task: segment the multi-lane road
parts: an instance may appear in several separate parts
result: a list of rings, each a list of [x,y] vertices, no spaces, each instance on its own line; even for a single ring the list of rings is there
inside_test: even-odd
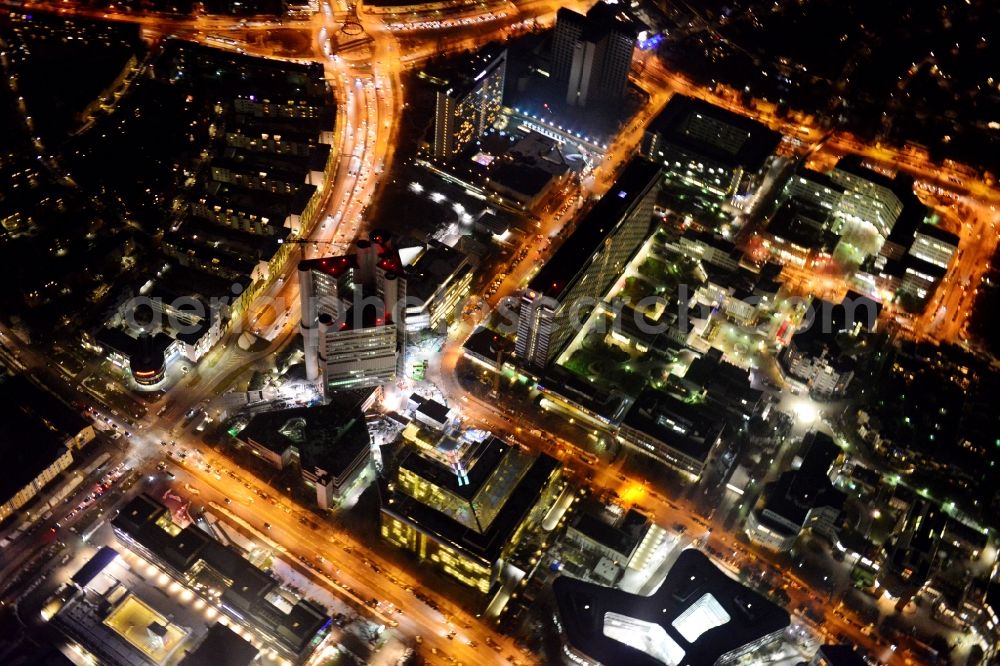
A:
[[[485,401],[468,394],[454,380],[454,365],[441,371],[444,378],[442,387],[447,395],[458,399],[463,416],[469,425],[483,428],[521,443],[538,452],[543,452],[558,458],[569,475],[599,492],[611,492],[648,515],[658,524],[673,529],[680,527],[687,539],[697,540],[725,556],[715,558],[720,565],[735,571],[763,571],[789,595],[789,610],[809,607],[825,619],[819,624],[801,614],[796,614],[796,621],[811,627],[814,632],[833,642],[843,635],[887,663],[896,663],[896,654],[866,627],[866,623],[847,609],[829,607],[829,589],[815,589],[792,571],[786,570],[775,554],[749,545],[727,530],[725,511],[706,513],[691,500],[680,497],[669,497],[651,488],[645,479],[636,478],[623,469],[623,458],[612,464],[595,457],[587,447],[577,447],[572,441],[538,430],[530,425],[530,415],[519,413],[512,419],[502,401]],[[443,363],[454,364],[458,351],[444,358]],[[612,439],[613,433],[597,430],[601,437]]]
[[[693,83],[681,73],[667,70],[660,59],[649,56],[640,82],[648,90],[667,90],[700,98],[738,113],[754,118],[787,136],[823,137],[823,142],[810,157],[810,164],[830,168],[841,157],[852,154],[859,155],[886,169],[907,173],[916,180],[918,194],[946,220],[945,228],[959,234],[961,255],[953,259],[948,278],[939,288],[924,314],[910,320],[904,332],[914,338],[962,344],[964,324],[974,304],[976,287],[988,268],[988,262],[996,250],[1000,236],[1000,189],[976,176],[972,168],[951,162],[940,163],[930,160],[925,151],[908,146],[898,148],[880,144],[868,145],[846,131],[831,131],[819,125],[814,118],[793,112],[786,116],[777,116],[775,105],[757,100],[746,102],[734,91],[721,88],[711,90]],[[844,288],[843,283],[818,275],[813,277],[817,287],[831,292]],[[939,196],[926,196],[929,191]]]
[[[264,320],[269,347],[252,353],[238,350],[233,333],[170,395],[171,408],[160,417],[148,416],[138,442],[147,465],[162,454],[157,439],[176,439],[193,453],[177,471],[178,479],[198,490],[200,499],[256,537],[269,540],[301,566],[317,583],[386,622],[397,622],[401,634],[420,637],[438,661],[457,660],[463,663],[502,663],[509,654],[530,662],[506,639],[429,589],[423,591],[445,614],[413,596],[417,581],[355,540],[348,532],[321,521],[206,447],[177,426],[184,411],[223,390],[241,368],[286,343],[298,325],[298,296],[293,261],[287,271],[249,311],[250,322]],[[330,0],[310,19],[283,21],[279,27],[310,31],[311,59],[322,62],[338,100],[336,144],[341,159],[333,178],[325,184],[324,214],[302,247],[303,255],[342,252],[364,224],[365,210],[377,193],[379,177],[391,169],[396,139],[394,132],[404,101],[399,74],[438,52],[471,49],[491,39],[503,39],[530,23],[548,26],[562,3],[538,0],[455,10],[442,20],[425,16],[398,19],[362,13],[356,17],[371,41],[337,54],[336,43],[350,41],[341,30],[352,8],[345,0]],[[891,165],[958,197],[975,212],[961,224],[963,259],[950,273],[922,328],[938,339],[949,340],[960,334],[963,318],[951,314],[967,305],[979,274],[996,245],[996,207],[1000,194],[959,167],[942,168],[915,152],[861,144],[848,134],[834,132],[817,158],[854,153]],[[599,195],[609,186],[619,166],[634,152],[647,123],[675,92],[693,95],[752,116],[783,132],[822,132],[802,118],[779,119],[765,103],[743,104],[738,98],[700,88],[651,57],[638,83],[650,96],[649,103],[614,142],[597,173],[590,194]],[[152,35],[175,35],[226,49],[213,35],[228,34],[237,42],[227,47],[273,58],[261,45],[236,39],[278,26],[274,23],[201,16],[188,19],[95,10],[70,3],[6,3],[11,5],[91,18],[138,23]],[[662,524],[683,524],[688,535],[713,529],[706,542],[722,552],[733,552],[731,565],[745,566],[769,556],[750,550],[684,503],[649,492],[642,497],[642,506]],[[454,379],[454,368],[468,325],[454,328],[436,374],[443,390],[471,421],[501,432],[510,430],[497,407],[468,397]],[[582,478],[590,476],[592,485],[624,494],[642,485],[616,468],[594,468],[578,456],[561,452],[550,437],[521,430],[507,433],[537,449],[552,452]],[[510,273],[489,301],[491,305],[522,287],[546,252],[530,237],[525,243],[533,256]],[[825,625],[867,646],[879,648],[858,629],[857,620],[830,613]],[[807,603],[818,595],[785,571],[793,604]],[[550,237],[566,222],[553,210],[538,223],[541,237]],[[503,646],[500,654],[486,647],[487,638]],[[373,597],[383,604],[373,609],[363,604]],[[403,612],[389,614],[387,604]],[[457,637],[445,638],[452,627]],[[284,304],[274,308],[268,298]],[[263,501],[259,492],[275,498]]]
[[[319,518],[316,514],[296,505],[247,471],[189,439],[186,447],[183,439],[171,451],[169,468],[176,476],[174,484],[177,493],[206,508],[250,537],[275,549],[276,555],[297,568],[317,585],[328,590],[372,620],[394,628],[411,642],[419,635],[426,652],[434,654],[442,661],[454,660],[466,664],[509,663],[506,658],[513,655],[524,664],[533,660],[521,653],[511,641],[453,603],[362,543],[351,533]],[[488,647],[489,640],[501,647],[499,651]]]

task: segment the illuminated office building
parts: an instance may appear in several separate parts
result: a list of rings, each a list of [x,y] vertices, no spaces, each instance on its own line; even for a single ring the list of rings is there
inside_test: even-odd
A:
[[[498,583],[505,563],[525,532],[538,524],[555,499],[560,474],[558,462],[547,455],[531,455],[492,436],[476,441],[430,433],[412,422],[404,435],[407,442],[388,483],[382,488],[381,536],[393,545],[410,551],[455,579],[486,594]]]
[[[474,272],[472,265],[465,254],[434,239],[424,242],[405,244],[398,251],[403,270],[399,278],[405,282],[406,300],[405,319],[406,331],[413,332],[428,329],[439,329],[451,321],[459,303],[468,295]]]
[[[307,379],[321,382],[327,392],[381,385],[394,381],[401,369],[407,332],[437,326],[448,320],[467,291],[472,277],[471,265],[463,254],[436,241],[416,242],[394,239],[388,233],[377,230],[355,243],[355,252],[343,256],[304,260],[299,265],[301,312],[301,333],[303,337]]]
[[[803,168],[796,171],[784,186],[783,191],[784,196],[805,203],[810,207],[824,210],[830,215],[839,210],[846,188],[834,181],[829,175]]]
[[[603,298],[614,281],[651,231],[653,206],[658,192],[661,170],[657,165],[645,159],[638,158],[630,161],[612,187],[578,224],[575,231],[561,246],[530,282],[524,293],[519,316],[515,351],[522,364],[536,368],[544,368],[558,353],[578,327],[577,319],[586,314],[580,310],[590,300],[592,305]]]
[[[402,345],[396,342],[403,324],[393,321],[391,308],[371,291],[374,287],[374,265],[370,266],[370,275],[362,276],[362,266],[369,258],[363,255],[359,246],[359,254],[301,261],[299,265],[301,312],[301,330],[304,344],[307,380],[320,380],[325,391],[360,388],[388,383],[395,379],[402,352]],[[371,244],[364,240],[366,253],[371,250]]]
[[[781,135],[756,121],[700,100],[675,94],[660,114],[653,119],[646,131],[641,146],[641,154],[651,160],[661,163],[669,176],[724,198],[746,194],[754,190],[763,176],[770,158],[780,142]]]
[[[448,160],[464,150],[469,144],[477,139],[499,118],[502,107],[507,55],[506,48],[499,44],[490,44],[472,56],[455,74],[439,76],[424,72],[421,76],[436,85],[435,116],[432,152],[435,159]]]
[[[845,191],[838,210],[845,220],[862,222],[872,227],[884,241],[888,237],[901,214],[908,198],[912,196],[912,183],[907,177],[891,178],[865,167],[858,156],[851,155],[840,159],[830,175],[833,182],[843,187]]]
[[[948,232],[935,225],[925,223],[920,225],[914,235],[913,242],[908,253],[921,260],[925,261],[942,269],[947,269],[958,249],[959,239],[957,235]]]

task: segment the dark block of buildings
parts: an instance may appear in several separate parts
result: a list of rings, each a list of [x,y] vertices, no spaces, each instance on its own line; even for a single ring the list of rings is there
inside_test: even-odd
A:
[[[553,582],[557,620],[567,651],[582,662],[608,665],[657,666],[667,663],[683,666],[703,666],[729,664],[779,639],[790,623],[790,616],[784,609],[728,577],[700,551],[689,549],[682,552],[657,591],[650,596],[640,596],[562,576]]]

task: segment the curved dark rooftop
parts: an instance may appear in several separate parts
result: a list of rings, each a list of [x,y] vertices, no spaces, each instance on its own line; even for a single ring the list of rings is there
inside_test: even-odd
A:
[[[685,652],[676,666],[707,666],[713,664],[722,656],[784,629],[790,625],[790,617],[787,611],[724,574],[700,551],[688,548],[681,553],[658,590],[650,596],[641,596],[563,576],[556,578],[553,585],[559,620],[566,639],[575,649],[606,665],[663,666],[663,662],[635,647],[604,635],[606,614],[614,614],[658,626]],[[711,595],[729,617],[729,621],[706,630],[690,642],[674,627],[674,622],[705,595]]]

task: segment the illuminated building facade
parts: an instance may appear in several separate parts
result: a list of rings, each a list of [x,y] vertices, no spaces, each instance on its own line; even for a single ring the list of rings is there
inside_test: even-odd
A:
[[[439,328],[450,321],[459,303],[468,295],[474,272],[472,265],[465,254],[436,240],[405,245],[399,249],[400,261],[404,269],[397,278],[405,282],[406,318],[405,323],[408,332]]]
[[[358,240],[355,254],[301,261],[299,265],[301,312],[301,332],[305,349],[307,379],[321,382],[326,392],[381,385],[393,381],[400,369],[405,341],[405,313],[397,303],[405,302],[405,283],[399,280],[393,268],[400,265],[388,235],[373,231],[371,240]]]
[[[459,75],[445,78],[428,75],[424,76],[437,85],[432,153],[436,159],[447,160],[461,152],[481,135],[499,118],[502,107],[507,55],[506,48],[498,44],[490,44],[476,53],[464,67]]]
[[[845,187],[833,181],[831,177],[826,174],[803,168],[796,172],[785,185],[783,192],[783,196],[803,202],[810,206],[824,210],[831,214],[839,209],[845,191]]]
[[[355,252],[344,256],[304,260],[299,265],[302,334],[306,359],[306,374],[310,381],[321,381],[327,392],[382,385],[393,381],[401,371],[407,332],[440,326],[451,318],[459,302],[468,292],[473,273],[471,265],[465,255],[437,241],[415,242],[394,239],[386,232],[376,230],[355,243]]]
[[[878,255],[865,263],[857,275],[858,288],[862,289],[884,302],[890,302],[899,297],[905,297],[909,302],[906,307],[921,306],[927,302],[946,274],[951,262],[958,252],[959,237],[940,228],[938,216],[917,200],[915,195],[909,193],[902,212],[882,246]]]
[[[883,240],[887,238],[903,210],[905,199],[912,194],[912,187],[907,179],[900,177],[893,179],[864,167],[857,156],[850,156],[840,159],[830,175],[832,181],[845,189],[840,205],[840,212],[845,219],[860,221],[871,225]]]
[[[45,488],[73,463],[73,451],[94,438],[93,427],[70,408],[23,376],[9,376],[0,374],[0,454],[9,467],[0,480],[0,521],[4,520],[35,499]]]
[[[586,106],[595,102],[613,102],[621,99],[625,93],[637,34],[631,22],[612,5],[600,1],[590,9],[585,16],[565,7],[558,10],[553,42],[553,78],[565,91],[565,102],[572,106]]]
[[[944,231],[940,227],[930,224],[923,224],[918,227],[908,254],[943,269],[947,269],[958,248],[959,238],[954,234]]]
[[[799,169],[786,183],[782,193],[786,201],[785,206],[792,205],[794,209],[807,214],[815,220],[822,230],[838,236],[844,233],[848,224],[854,223],[864,225],[880,234],[881,238],[885,239],[902,212],[905,197],[898,196],[890,179],[853,165],[849,160],[843,163],[843,168],[830,174],[821,173],[806,169]],[[871,182],[868,177],[878,179]]]
[[[36,497],[46,485],[58,477],[60,473],[69,468],[73,461],[72,453],[63,446],[56,447],[47,455],[40,452],[32,457],[37,459],[31,467],[19,465],[24,461],[5,456],[5,459],[17,466],[14,474],[8,473],[2,487],[0,487],[0,520],[4,520]]]
[[[183,360],[196,364],[221,338],[233,299],[249,282],[239,282],[234,274],[226,274],[233,282],[180,263],[163,268],[156,276],[135,288],[129,287],[120,295],[120,302],[102,328],[92,336],[85,336],[84,346],[102,354],[111,362],[129,374],[134,382],[131,388],[146,391],[156,390],[164,387],[162,382],[175,362]],[[187,261],[220,266],[207,256],[210,252],[197,250],[174,239],[164,241]],[[216,239],[209,230],[199,230],[191,235],[211,245]],[[243,266],[258,278],[251,265],[261,266],[251,259]]]
[[[734,271],[738,269],[741,258],[741,253],[732,242],[710,233],[690,228],[684,230],[681,236],[675,241],[671,241],[667,246],[689,257],[718,267],[728,271]]]
[[[652,215],[662,169],[647,160],[638,158],[630,161],[612,187],[578,224],[575,231],[562,245],[530,282],[524,293],[519,316],[515,351],[522,364],[538,369],[543,368],[555,357],[581,323],[586,307],[595,305],[605,294],[651,231]]]
[[[760,238],[761,246],[768,251],[770,260],[782,265],[789,264],[799,267],[821,265],[830,260],[839,239],[830,229],[829,213],[823,209],[805,206],[789,201],[780,206],[770,218],[766,227],[759,232],[754,232],[755,238]]]
[[[376,308],[367,308],[359,315],[355,309],[347,309],[345,320],[338,326],[330,314],[320,314],[321,345],[319,356],[324,378],[324,387],[330,391],[335,391],[387,384],[395,380],[402,353],[397,341],[397,327],[384,311]]]
[[[448,437],[437,439],[411,424],[407,444],[389,481],[382,489],[381,534],[389,543],[412,552],[450,576],[486,595],[498,583],[504,562],[519,542],[524,532],[538,524],[555,499],[560,475],[558,462],[546,455],[532,456],[491,436],[479,441],[461,441]]]
[[[643,138],[640,153],[647,158],[662,164],[669,176],[724,198],[746,194],[754,190],[781,138],[780,134],[751,119],[699,100],[681,95],[674,95],[664,109],[650,124]]]

